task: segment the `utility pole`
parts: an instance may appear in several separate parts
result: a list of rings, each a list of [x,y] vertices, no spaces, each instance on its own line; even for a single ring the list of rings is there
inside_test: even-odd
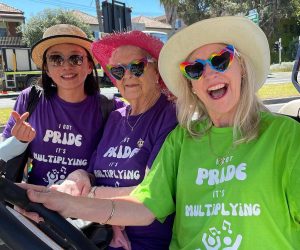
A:
[[[279,48],[279,63],[281,66],[281,55],[282,47],[281,42],[281,38],[279,38],[279,44],[278,42]]]
[[[99,26],[99,31],[102,32],[103,32],[103,28],[102,17],[102,12],[100,6],[100,2],[99,0],[95,0],[96,4],[96,9],[97,15]]]

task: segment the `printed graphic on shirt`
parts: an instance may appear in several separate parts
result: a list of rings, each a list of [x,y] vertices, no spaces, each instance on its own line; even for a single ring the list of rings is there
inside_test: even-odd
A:
[[[42,178],[48,187],[54,184],[60,184],[67,176],[70,172],[70,169],[74,170],[80,168],[87,167],[88,163],[88,159],[84,158],[77,158],[69,157],[68,150],[77,150],[82,147],[83,135],[73,132],[73,129],[71,125],[63,124],[58,124],[57,130],[47,129],[43,136],[43,142],[47,144],[51,144],[56,146],[54,152],[47,154],[40,154],[33,151],[33,158],[37,161],[42,163],[53,164],[51,169],[48,170]]]
[[[96,178],[103,178],[114,179],[116,180],[114,186],[119,188],[120,184],[119,180],[135,180],[137,181],[144,177],[144,174],[142,175],[139,169],[125,169],[119,166],[128,159],[130,159],[139,153],[142,148],[144,144],[144,139],[140,138],[134,142],[135,139],[130,138],[130,136],[125,136],[118,145],[114,146],[110,146],[104,153],[101,157],[110,159],[110,162],[108,164],[108,168],[96,169],[94,170],[94,174]]]
[[[218,249],[227,250],[237,250],[239,247],[242,241],[242,235],[240,234],[235,235],[235,234],[231,228],[231,223],[228,221],[224,220],[222,226],[219,228],[213,227],[209,228],[208,232],[203,234],[202,241],[203,244],[206,250],[220,250]],[[201,250],[201,248],[199,248],[195,250]]]
[[[238,216],[243,217],[260,216],[261,212],[261,204],[254,202],[248,202],[246,203],[242,201],[235,202],[231,202],[226,199],[226,189],[218,186],[226,182],[237,181],[242,182],[247,179],[247,163],[243,162],[236,164],[232,164],[233,156],[226,157],[216,158],[216,166],[211,168],[199,167],[195,179],[195,184],[198,186],[205,186],[209,187],[214,186],[214,188],[211,192],[211,202],[205,202],[197,204],[185,204],[185,217],[206,217],[219,216],[229,218],[224,220],[222,225],[212,225],[207,232],[203,233],[201,241],[201,247],[195,250],[205,249],[208,250],[214,250],[223,249],[230,250],[237,250],[242,242],[243,236],[237,233],[233,234],[233,226],[230,221],[230,216]]]

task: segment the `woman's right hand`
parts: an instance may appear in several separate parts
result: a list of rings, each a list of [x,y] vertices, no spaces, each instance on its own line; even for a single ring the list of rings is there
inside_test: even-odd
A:
[[[19,141],[26,142],[31,142],[34,138],[36,134],[36,133],[35,129],[31,127],[31,125],[25,120],[29,117],[29,113],[27,112],[21,115],[15,111],[14,110],[11,114],[15,121],[15,125],[13,127],[11,131],[11,135],[16,137]]]
[[[87,196],[90,191],[91,187],[90,177],[88,172],[84,170],[80,169],[78,169],[68,175],[68,177],[59,185],[53,185],[49,188],[61,192],[66,193],[75,196]]]

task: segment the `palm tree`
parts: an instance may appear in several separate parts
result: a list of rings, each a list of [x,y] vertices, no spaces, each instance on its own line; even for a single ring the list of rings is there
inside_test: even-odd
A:
[[[177,9],[179,2],[179,0],[160,0],[160,4],[164,6],[166,17],[167,23],[171,25],[172,29],[170,36],[174,34],[175,32],[175,27],[177,16]]]

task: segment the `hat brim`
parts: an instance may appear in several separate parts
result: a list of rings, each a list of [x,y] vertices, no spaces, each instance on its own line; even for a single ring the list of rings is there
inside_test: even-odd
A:
[[[92,41],[86,38],[76,36],[72,35],[59,35],[57,36],[52,36],[48,38],[45,38],[36,43],[32,48],[31,53],[32,58],[33,62],[37,65],[38,68],[42,68],[43,60],[43,56],[46,51],[51,47],[55,45],[62,44],[73,44],[78,45],[82,47],[88,51],[93,60],[96,65],[97,63],[96,59],[92,56],[91,49],[91,47]]]
[[[203,20],[187,27],[177,33],[170,38],[161,51],[158,64],[161,76],[169,89],[176,97],[180,88],[181,80],[181,73],[178,65],[182,62],[196,49],[207,44],[218,43],[231,44],[240,52],[248,57],[251,61],[254,67],[256,84],[255,88],[256,92],[264,83],[270,70],[270,53],[268,41],[263,31],[253,22],[247,18],[239,16],[223,16],[225,17],[220,17]]]

